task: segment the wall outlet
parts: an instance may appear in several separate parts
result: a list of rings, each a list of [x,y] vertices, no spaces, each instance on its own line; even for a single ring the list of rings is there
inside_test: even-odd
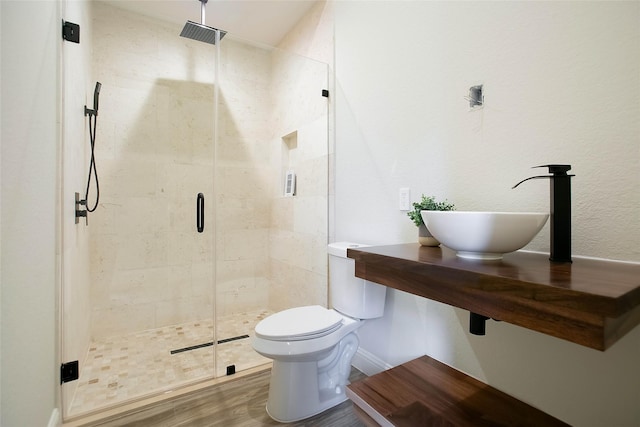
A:
[[[399,191],[399,210],[404,211],[409,211],[410,209],[410,189],[408,188],[400,188]]]

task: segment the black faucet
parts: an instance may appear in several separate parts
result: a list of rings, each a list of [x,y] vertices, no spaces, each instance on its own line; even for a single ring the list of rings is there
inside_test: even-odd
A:
[[[550,260],[556,262],[572,262],[571,255],[571,183],[570,178],[576,175],[570,175],[566,173],[571,169],[571,165],[550,164],[535,167],[547,167],[552,175],[535,176],[522,180],[512,187],[514,189],[522,183],[529,180],[547,178],[551,180],[550,187],[550,214],[551,218],[550,239]]]

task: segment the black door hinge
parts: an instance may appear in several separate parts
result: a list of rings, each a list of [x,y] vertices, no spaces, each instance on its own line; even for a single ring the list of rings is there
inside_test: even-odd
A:
[[[72,42],[76,43],[80,43],[80,25],[72,23],[63,21],[62,30],[62,35],[63,39]]]
[[[328,99],[329,95],[329,91],[325,89],[322,90],[322,95],[323,97],[327,97]]]
[[[61,366],[61,384],[64,383],[76,380],[79,378],[79,361],[73,361],[71,362],[63,363]]]

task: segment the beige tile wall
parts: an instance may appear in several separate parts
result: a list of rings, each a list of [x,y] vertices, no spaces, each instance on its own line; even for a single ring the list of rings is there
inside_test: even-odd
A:
[[[305,304],[326,304],[327,284],[327,99],[319,95],[326,86],[327,68],[324,64],[227,38],[221,42],[218,143],[214,148],[214,47],[179,37],[175,25],[160,23],[97,2],[94,9],[94,73],[102,85],[97,156],[101,188],[101,204],[92,218],[91,265],[92,335],[97,338],[211,317],[215,306],[218,316],[267,307],[274,310]],[[195,199],[197,192],[205,193],[207,217],[204,234],[195,233]],[[291,199],[282,196],[283,169],[294,168],[298,176],[298,194]],[[282,139],[294,132],[298,143],[289,151]]]
[[[213,202],[213,154],[214,86],[213,47],[178,37],[175,26],[155,21],[97,2],[93,14],[94,48],[92,53],[95,76],[102,84],[98,137],[96,152],[101,190],[101,202],[97,212],[91,215],[91,268],[92,334],[95,339],[199,319],[211,318],[213,314],[213,215],[208,215],[203,234],[195,232],[195,202],[197,193],[204,192],[209,210]]]
[[[314,304],[327,305],[327,294],[328,192],[329,135],[328,120],[329,100],[321,95],[323,89],[329,89],[327,64],[288,53],[294,51],[324,59],[324,46],[315,44],[320,33],[330,40],[331,34],[323,23],[324,3],[318,3],[281,44],[287,49],[273,52],[273,63],[272,97],[275,101],[272,116],[274,156],[280,158],[281,178],[274,193],[272,208],[270,243],[270,266],[272,277],[269,300],[271,310],[279,310],[294,306]],[[297,178],[296,195],[292,198],[282,197],[283,180],[282,175],[288,169],[294,169]],[[289,136],[294,139],[295,143],[288,141]]]
[[[327,284],[326,246],[327,236],[327,99],[320,96],[327,73],[326,65],[277,50],[270,51],[226,40],[221,45],[222,53],[219,149],[217,167],[218,217],[217,308],[220,315],[267,306],[274,310],[309,304],[326,304]],[[298,178],[297,195],[291,198],[283,196],[283,179],[286,169],[295,169]],[[294,149],[288,146],[284,139],[293,134],[295,139]]]

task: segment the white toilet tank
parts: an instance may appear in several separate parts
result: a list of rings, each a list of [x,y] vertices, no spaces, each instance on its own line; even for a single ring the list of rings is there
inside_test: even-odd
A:
[[[368,246],[349,242],[336,242],[328,245],[329,263],[329,283],[331,302],[332,307],[339,312],[348,316],[359,319],[366,319],[382,317],[386,298],[386,287],[360,278],[355,276],[355,261],[347,257],[347,248],[355,248]]]

